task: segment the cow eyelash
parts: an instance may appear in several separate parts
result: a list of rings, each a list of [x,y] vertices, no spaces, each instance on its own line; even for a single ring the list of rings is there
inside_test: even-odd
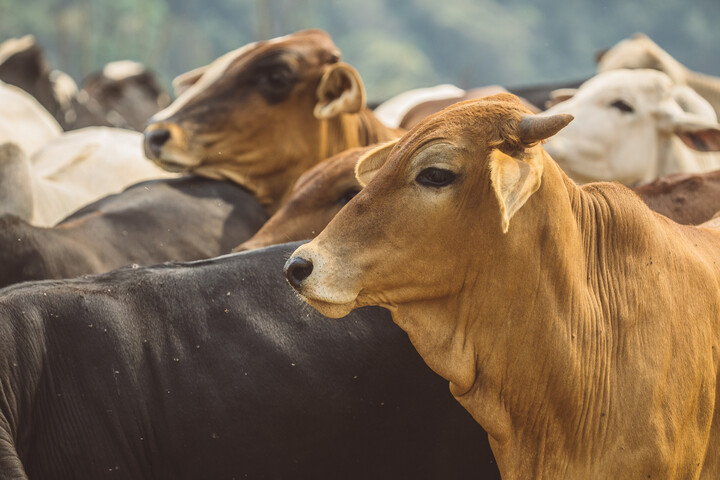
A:
[[[359,189],[354,189],[344,192],[336,201],[339,205],[343,206],[346,204],[359,193]]]
[[[446,186],[450,184],[456,179],[457,175],[453,172],[449,170],[435,167],[430,167],[421,171],[416,178],[416,182],[424,186],[435,187],[437,188]]]
[[[622,112],[626,113],[630,113],[634,112],[634,108],[629,104],[626,102],[622,100],[616,100],[610,104],[610,106],[619,110]]]

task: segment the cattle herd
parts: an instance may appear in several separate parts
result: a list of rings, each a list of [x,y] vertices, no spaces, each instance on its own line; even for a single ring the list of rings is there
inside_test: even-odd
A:
[[[32,35],[0,43],[0,478],[17,479],[330,479],[720,478],[720,230],[720,79],[689,70],[642,33],[621,41],[600,55],[595,77],[563,84],[509,89],[492,85],[465,91],[448,85],[408,91],[370,109],[361,77],[323,30],[307,30],[244,46],[173,80],[174,101],[145,66],[131,61],[112,62],[77,86],[69,76],[51,68]]]

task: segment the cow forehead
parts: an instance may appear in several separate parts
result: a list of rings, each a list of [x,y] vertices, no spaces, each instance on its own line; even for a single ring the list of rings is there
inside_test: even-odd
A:
[[[415,127],[398,142],[391,155],[409,160],[433,145],[441,144],[455,148],[495,147],[505,140],[510,140],[514,133],[518,121],[525,115],[532,114],[513,95],[501,94],[493,96],[457,103],[429,117]]]
[[[155,115],[154,121],[164,120],[175,114],[200,94],[212,86],[226,74],[231,67],[237,72],[254,59],[273,50],[282,49],[288,49],[296,52],[311,63],[320,63],[339,58],[340,52],[328,34],[320,30],[307,30],[292,34],[263,41],[251,43],[223,55],[211,63],[196,83],[184,92],[167,108]]]
[[[635,107],[644,106],[664,100],[669,96],[672,90],[672,82],[666,74],[655,70],[639,69],[641,70],[614,70],[598,74],[581,86],[576,96],[577,99],[623,97],[647,103],[643,105],[635,105]]]

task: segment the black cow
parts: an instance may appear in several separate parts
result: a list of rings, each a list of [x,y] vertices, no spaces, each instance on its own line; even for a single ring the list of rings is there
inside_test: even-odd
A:
[[[429,370],[384,309],[359,309],[342,322],[325,318],[303,305],[282,277],[282,264],[298,243],[189,263],[122,269],[92,277],[21,284],[0,291],[0,470],[3,478],[74,479],[120,478],[125,479],[440,479],[499,478],[484,432],[449,394],[447,382]]]
[[[27,280],[66,278],[84,274],[99,273],[130,264],[147,265],[171,260],[182,261],[206,258],[230,252],[233,247],[252,236],[267,219],[267,214],[250,193],[232,182],[212,180],[198,177],[150,181],[134,185],[121,193],[104,198],[80,210],[53,228],[35,227],[13,216],[0,216],[0,287]]]

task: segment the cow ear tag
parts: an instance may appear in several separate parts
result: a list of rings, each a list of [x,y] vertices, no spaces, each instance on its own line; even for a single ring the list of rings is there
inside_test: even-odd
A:
[[[504,234],[508,232],[510,219],[540,187],[543,167],[541,157],[537,156],[530,157],[528,161],[517,159],[504,153],[496,148],[490,155],[490,173],[492,185],[499,203],[501,216],[501,227]]]
[[[365,106],[366,102],[364,85],[358,72],[350,65],[343,63],[337,63],[329,67],[322,77],[316,91],[317,101],[314,111],[314,116],[319,119],[327,119],[335,117],[343,113],[357,113]]]
[[[368,152],[358,160],[355,169],[356,178],[363,188],[365,187],[385,163],[393,147],[397,144],[398,140],[394,140],[376,147]]]

